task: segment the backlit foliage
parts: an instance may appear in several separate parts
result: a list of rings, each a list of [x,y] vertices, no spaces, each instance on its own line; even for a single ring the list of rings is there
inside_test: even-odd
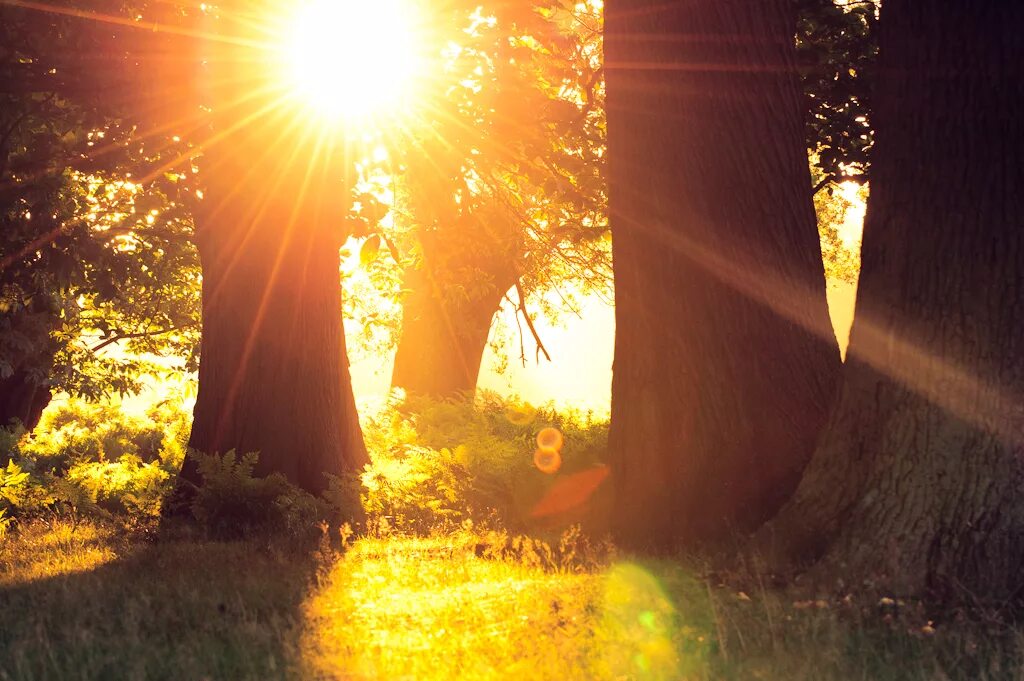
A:
[[[363,429],[372,462],[363,476],[365,509],[372,516],[385,516],[392,525],[403,530],[424,531],[437,526],[453,526],[466,519],[493,523],[517,531],[544,530],[579,521],[585,509],[593,509],[598,501],[597,496],[578,498],[578,504],[551,518],[533,513],[547,492],[564,478],[599,467],[603,459],[608,425],[585,414],[534,408],[484,393],[473,400],[434,400],[416,396],[367,419]],[[562,454],[564,462],[558,476],[547,475],[535,468],[533,458],[538,431],[551,426],[557,427],[564,439]]]
[[[0,487],[0,506],[8,516],[24,519],[56,513],[84,514],[109,517],[112,513],[130,524],[156,517],[184,458],[189,422],[187,415],[172,402],[155,405],[145,417],[133,417],[110,405],[71,401],[66,405],[46,411],[38,429],[31,434],[0,429],[0,462],[5,462],[9,473]]]
[[[521,4],[450,4],[434,18],[429,47],[435,60],[429,90],[424,92],[416,114],[396,130],[380,134],[377,150],[359,167],[364,182],[356,202],[367,233],[381,232],[365,242],[360,258],[383,293],[401,300],[406,271],[421,269],[442,298],[455,307],[502,295],[517,281],[532,304],[549,313],[574,308],[572,297],[579,289],[610,294],[610,259],[605,212],[603,74],[601,60],[601,4],[533,2]],[[361,318],[397,329],[397,314],[372,310]],[[558,288],[560,297],[542,296]]]
[[[0,379],[90,397],[136,391],[140,373],[167,371],[167,364],[143,360],[141,354],[167,353],[181,358],[179,368],[193,364],[198,328],[198,262],[190,241],[190,171],[187,165],[172,174],[161,169],[167,158],[175,158],[184,144],[172,134],[142,136],[128,120],[117,96],[126,87],[111,33],[80,19],[5,5],[2,10],[0,78],[6,85],[0,95]],[[111,60],[105,69],[96,69],[81,57],[102,54]],[[113,351],[117,342],[134,353],[130,357]]]

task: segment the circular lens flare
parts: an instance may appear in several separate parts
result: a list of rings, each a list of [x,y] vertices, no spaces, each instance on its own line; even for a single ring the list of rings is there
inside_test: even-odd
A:
[[[557,428],[551,427],[546,427],[537,433],[536,441],[539,448],[558,450],[562,448],[564,441],[562,434]]]
[[[559,451],[553,449],[543,448],[538,448],[535,452],[533,457],[534,465],[542,472],[549,474],[554,474],[560,469],[562,461]]]

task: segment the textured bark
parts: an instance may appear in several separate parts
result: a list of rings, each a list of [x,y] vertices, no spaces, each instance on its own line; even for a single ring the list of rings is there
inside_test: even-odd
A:
[[[902,592],[932,591],[951,597],[1019,598],[1024,581],[1024,217],[1020,152],[1024,147],[1024,131],[1017,108],[1024,97],[1024,43],[1020,33],[1024,12],[1017,3],[976,3],[963,0],[923,3],[910,0],[885,0],[880,21],[880,78],[876,93],[876,139],[857,307],[841,395],[819,448],[795,496],[772,525],[778,551],[805,560],[823,558],[822,564],[857,579],[871,578]]]
[[[734,528],[754,527],[775,512],[796,484],[826,416],[840,366],[839,353],[828,319],[823,270],[811,197],[800,90],[794,67],[795,14],[786,0],[684,0],[668,3],[645,0],[609,0],[606,13],[606,43],[611,217],[616,285],[616,345],[612,386],[611,465],[615,495],[613,526],[622,540],[638,547],[717,539]]]
[[[38,424],[43,411],[51,400],[51,392],[49,387],[38,383],[24,371],[16,371],[8,377],[0,380],[0,427],[5,427],[16,419],[30,432]]]
[[[326,473],[341,474],[359,469],[367,460],[354,404],[342,325],[339,268],[340,225],[345,196],[343,154],[322,144],[316,150],[269,123],[231,137],[231,141],[206,154],[203,172],[208,184],[205,212],[197,220],[197,241],[203,268],[203,334],[198,396],[189,446],[208,453],[260,451],[256,474],[281,473],[298,486],[317,494],[328,485]],[[187,461],[181,478],[196,483],[195,462]]]

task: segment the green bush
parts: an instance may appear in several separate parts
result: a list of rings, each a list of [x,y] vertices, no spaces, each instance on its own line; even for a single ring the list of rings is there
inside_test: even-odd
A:
[[[290,485],[283,476],[253,477],[256,454],[195,455],[202,480],[190,508],[198,523],[216,536],[234,536],[255,531],[306,529],[331,516],[350,521],[363,515],[401,531],[421,532],[473,522],[500,526],[515,532],[563,528],[580,518],[534,518],[532,512],[552,486],[572,475],[602,463],[608,425],[582,413],[539,409],[484,393],[473,400],[393,399],[385,410],[364,421],[364,432],[372,463],[351,479],[333,479],[323,498],[315,498]],[[159,515],[163,498],[169,493],[185,457],[189,417],[171,402],[157,405],[143,417],[126,414],[117,406],[70,401],[48,412],[34,433],[0,430],[0,522],[6,528],[13,518],[65,511],[118,517],[132,523]],[[555,427],[564,435],[561,470],[552,475],[538,471],[533,462],[536,433],[544,427]]]
[[[263,477],[254,477],[253,471],[258,459],[257,453],[248,453],[238,457],[233,450],[221,455],[194,452],[190,454],[196,459],[202,482],[196,489],[191,509],[200,526],[215,536],[228,537],[244,536],[257,532],[302,531],[313,527],[327,515],[327,504],[290,484],[283,475],[273,474]]]
[[[145,463],[161,463],[166,468],[179,468],[184,458],[184,443],[187,439],[190,420],[188,414],[178,406],[168,402],[160,403],[151,408],[144,417],[128,414],[118,406],[107,403],[89,403],[79,400],[70,400],[57,408],[48,410],[32,433],[22,438],[18,445],[20,456],[33,460],[38,468],[63,473],[76,464],[91,462],[102,463],[116,461],[125,456],[132,456]]]
[[[397,395],[381,413],[365,420],[364,434],[372,462],[363,474],[363,504],[368,514],[386,518],[398,530],[422,531],[467,520],[482,522],[493,521],[517,532],[537,525],[530,512],[551,486],[566,476],[597,466],[604,460],[608,424],[580,411],[557,412],[552,408],[539,409],[485,392],[475,399],[431,399],[417,396],[401,401]],[[562,466],[556,475],[543,474],[533,465],[536,433],[544,427],[557,427],[563,435]]]
[[[155,463],[147,463],[130,454],[124,454],[115,462],[89,462],[76,464],[68,471],[65,479],[82,490],[92,503],[105,510],[140,517],[155,517],[159,515],[163,497],[169,490],[175,474]]]
[[[156,404],[144,417],[128,415],[117,405],[70,400],[46,412],[38,427],[31,434],[20,429],[0,429],[0,459],[7,466],[0,501],[5,520],[61,511],[105,515],[116,514],[130,521],[158,516],[163,498],[169,490],[183,460],[190,418],[180,407],[170,402]]]

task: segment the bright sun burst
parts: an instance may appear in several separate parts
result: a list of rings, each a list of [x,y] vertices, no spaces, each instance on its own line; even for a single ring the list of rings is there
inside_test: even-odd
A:
[[[352,121],[382,114],[398,114],[414,98],[417,81],[423,74],[420,31],[413,3],[406,0],[312,0],[301,5],[288,30],[285,47],[286,77],[291,91],[323,117],[334,120]]]

